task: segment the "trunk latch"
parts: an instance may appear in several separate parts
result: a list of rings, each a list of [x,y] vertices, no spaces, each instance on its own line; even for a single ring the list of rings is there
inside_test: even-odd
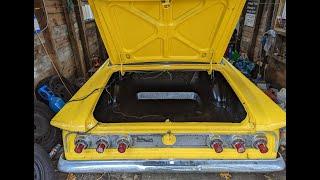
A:
[[[161,2],[164,7],[165,8],[169,8],[171,5],[171,0],[161,0]]]

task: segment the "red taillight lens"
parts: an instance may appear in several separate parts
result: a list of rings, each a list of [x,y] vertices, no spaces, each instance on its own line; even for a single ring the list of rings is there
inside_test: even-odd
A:
[[[108,148],[109,144],[109,143],[108,139],[104,138],[103,139],[99,139],[96,143],[97,147],[96,146],[96,151],[99,153],[103,153],[106,148]]]
[[[258,145],[258,149],[259,149],[261,153],[267,153],[268,151],[268,149],[266,145],[262,143]]]
[[[129,137],[120,137],[117,141],[118,148],[117,148],[119,153],[123,153],[127,150],[125,149],[128,149],[131,143],[129,142],[131,142],[131,138]]]
[[[221,153],[223,150],[222,141],[218,140],[213,140],[211,146],[215,151],[217,153]]]
[[[126,150],[127,149],[127,145],[124,143],[119,143],[118,146],[118,152],[120,153],[124,153]]]
[[[258,150],[262,153],[267,153],[268,151],[268,147],[266,146],[267,142],[267,141],[266,137],[262,136],[263,137],[256,137],[256,140],[254,142],[254,147],[258,149],[260,149]]]
[[[234,141],[233,145],[235,149],[236,149],[238,153],[244,153],[245,151],[245,146],[244,141],[240,140],[235,140],[237,141]]]
[[[98,153],[103,153],[106,147],[106,144],[101,142],[102,143],[98,143],[96,150]]]
[[[80,141],[76,143],[76,146],[74,150],[76,153],[81,153],[83,150],[84,149],[87,147],[85,143]]]

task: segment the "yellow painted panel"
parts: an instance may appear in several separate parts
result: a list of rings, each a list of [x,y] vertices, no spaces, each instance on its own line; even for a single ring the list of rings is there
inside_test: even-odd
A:
[[[98,127],[106,127],[101,131],[113,131],[124,132],[130,129],[137,132],[146,132],[150,130],[159,131],[165,131],[169,130],[182,132],[186,131],[191,132],[235,131],[239,132],[246,131],[272,131],[286,126],[286,113],[256,86],[229,63],[224,59],[222,64],[214,64],[212,67],[214,71],[220,71],[229,83],[243,104],[248,116],[240,123],[203,123],[191,122],[185,123],[181,122],[171,123],[119,123],[115,124],[105,123]],[[102,91],[113,73],[117,71],[148,70],[156,71],[165,70],[196,70],[209,71],[211,67],[205,64],[166,64],[138,65],[110,66],[106,63],[93,75],[77,93],[73,96],[71,100],[80,99],[93,92],[89,97],[81,101],[77,101],[68,103],[58,112],[51,122],[52,125],[65,130],[80,132],[85,132],[93,128],[98,123],[93,116],[93,111]]]
[[[75,147],[74,142],[76,135],[77,134],[65,132],[63,134],[66,143],[65,146],[65,155],[66,159],[71,160],[104,160],[127,159],[272,159],[276,158],[277,154],[277,149],[278,145],[276,143],[278,140],[278,136],[277,132],[269,132],[265,134],[268,140],[268,145],[269,151],[264,154],[260,153],[259,150],[250,147],[248,147],[244,153],[237,153],[235,149],[225,148],[222,153],[215,153],[214,149],[206,148],[128,148],[126,152],[122,154],[117,151],[117,149],[106,149],[104,153],[97,153],[95,149],[86,149],[80,154],[75,153],[74,150]]]
[[[104,43],[106,47],[112,64],[126,64],[148,62],[167,62],[171,61],[180,62],[220,62],[242,11],[246,0],[172,0],[167,6],[160,0],[89,0],[96,22]]]

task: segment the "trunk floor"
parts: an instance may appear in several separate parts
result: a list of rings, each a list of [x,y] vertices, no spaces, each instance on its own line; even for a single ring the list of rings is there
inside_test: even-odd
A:
[[[158,77],[156,81],[153,79],[141,79],[137,80],[132,76],[119,81],[118,85],[119,89],[118,94],[112,98],[118,102],[108,106],[108,94],[104,91],[98,103],[94,112],[94,115],[97,120],[101,122],[115,123],[140,122],[163,122],[168,119],[173,122],[225,122],[240,123],[245,117],[243,112],[241,103],[235,103],[239,99],[230,99],[231,103],[228,105],[221,107],[213,103],[212,86],[210,77],[205,73],[199,73],[198,77],[195,81],[191,81],[191,78],[186,78],[189,76],[182,76],[186,79],[176,78],[178,76],[170,76],[163,74],[164,78]],[[137,92],[194,92],[198,94],[201,100],[199,102],[192,100],[137,100]],[[115,91],[111,87],[110,94],[115,94]]]

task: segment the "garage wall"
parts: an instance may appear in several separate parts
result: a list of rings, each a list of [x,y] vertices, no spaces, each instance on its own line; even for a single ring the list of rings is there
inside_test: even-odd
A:
[[[260,59],[261,53],[262,44],[261,43],[262,38],[265,32],[269,30],[271,26],[271,22],[274,8],[273,9],[274,4],[274,0],[267,0],[264,5],[264,6],[258,29],[257,37],[255,41],[254,52],[253,56],[255,61]]]
[[[72,81],[77,75],[77,64],[79,60],[75,58],[71,44],[69,31],[66,22],[62,1],[60,0],[44,0],[46,7],[48,15],[48,25],[50,28],[50,32],[52,39],[52,41],[57,59],[58,68],[64,77],[65,77]],[[34,41],[34,87],[41,80],[46,77],[56,74],[50,61],[39,41],[38,37],[35,34]],[[96,26],[94,21],[90,21],[85,23],[85,32],[89,49],[89,59],[93,55],[99,55],[99,45],[97,35]],[[71,15],[73,19],[75,30],[77,44],[82,51],[82,47],[79,34],[79,30],[74,11],[73,11]],[[39,33],[40,36],[43,42],[47,42],[44,38],[42,33]]]
[[[270,29],[273,29],[274,19],[277,5],[278,7],[279,0],[264,0],[266,1],[258,0],[251,0],[254,1],[259,2],[259,6],[263,5],[263,9],[260,9],[261,17],[255,20],[255,27],[251,27],[244,25],[242,29],[242,34],[241,38],[240,51],[249,54],[251,53],[252,58],[251,60],[255,62],[261,60],[261,47],[262,49],[261,41],[264,33]],[[266,75],[265,80],[270,83],[280,88],[286,87],[286,63],[280,62],[271,57],[267,57],[267,61]],[[246,11],[246,6],[243,10]],[[258,10],[257,14],[260,12]]]
[[[75,74],[75,70],[76,68],[74,62],[74,58],[71,45],[68,38],[68,31],[63,12],[61,0],[45,0],[48,16],[48,26],[50,26],[53,45],[58,59],[58,67],[61,71],[62,75],[68,78],[72,78]],[[39,81],[48,76],[55,74],[53,67],[49,59],[40,43],[40,41],[36,35],[34,38],[34,85],[36,85]],[[40,35],[43,42],[47,42],[46,41],[41,33]]]

